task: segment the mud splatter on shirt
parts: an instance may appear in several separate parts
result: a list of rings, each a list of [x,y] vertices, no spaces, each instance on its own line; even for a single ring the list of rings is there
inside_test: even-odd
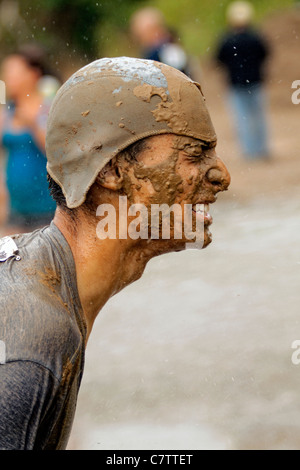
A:
[[[5,345],[5,361],[0,367],[0,449],[17,450],[62,450],[66,448],[74,416],[78,392],[83,372],[86,335],[86,327],[77,289],[75,265],[69,245],[53,222],[50,226],[29,234],[14,236],[14,240],[19,249],[21,260],[16,262],[13,257],[0,265],[0,339]]]

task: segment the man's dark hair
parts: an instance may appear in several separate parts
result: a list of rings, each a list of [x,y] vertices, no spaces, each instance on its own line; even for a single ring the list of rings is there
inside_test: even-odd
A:
[[[22,44],[16,52],[17,55],[23,58],[29,67],[34,68],[38,70],[41,76],[48,74],[48,69],[46,65],[47,61],[46,52],[44,48],[38,44],[34,43],[30,43],[26,44]]]
[[[47,48],[40,44],[35,42],[32,42],[23,44],[16,50],[11,53],[22,58],[30,68],[34,69],[38,71],[41,77],[46,75],[50,75],[60,80],[61,80],[60,74],[55,71],[52,66],[49,65],[49,54]]]
[[[61,188],[53,179],[48,173],[47,175],[48,182],[50,194],[56,203],[58,207],[64,211],[72,220],[75,220],[78,213],[78,211],[83,211],[87,214],[95,214],[96,210],[95,204],[91,195],[91,187],[87,194],[85,202],[81,206],[77,208],[72,209],[68,208],[66,203],[66,199]],[[112,166],[116,160],[123,157],[126,161],[133,162],[137,162],[137,155],[141,152],[146,148],[147,144],[147,137],[134,143],[121,152],[117,155],[115,160],[107,163],[107,165]]]

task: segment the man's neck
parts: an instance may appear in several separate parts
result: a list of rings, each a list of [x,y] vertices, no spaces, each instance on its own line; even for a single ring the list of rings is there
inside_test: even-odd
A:
[[[102,308],[111,297],[133,282],[141,277],[148,261],[155,255],[151,249],[144,249],[137,243],[134,244],[131,240],[125,240],[111,239],[99,240],[96,234],[96,227],[86,223],[78,223],[76,229],[76,235],[69,229],[71,222],[66,223],[66,217],[62,212],[58,210],[55,215],[54,222],[66,239],[71,249],[75,261],[77,280],[77,284],[80,300],[83,308],[89,336],[95,319]]]

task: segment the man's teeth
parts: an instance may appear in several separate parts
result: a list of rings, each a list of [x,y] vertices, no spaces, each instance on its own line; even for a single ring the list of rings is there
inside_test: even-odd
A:
[[[193,211],[200,214],[208,214],[209,212],[209,204],[195,204],[197,205],[193,205]]]

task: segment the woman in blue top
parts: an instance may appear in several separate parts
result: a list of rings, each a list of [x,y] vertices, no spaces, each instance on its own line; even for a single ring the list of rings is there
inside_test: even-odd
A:
[[[49,100],[45,99],[39,88],[40,79],[45,73],[40,49],[34,46],[26,46],[17,53],[7,57],[2,64],[2,77],[6,87],[6,92],[9,100],[7,105],[2,105],[2,114],[0,124],[1,142],[6,155],[5,170],[5,177],[8,199],[8,220],[5,232],[17,231],[19,232],[28,231],[49,223],[55,210],[55,204],[49,194],[47,178],[45,148],[45,141],[46,125],[49,108]]]

